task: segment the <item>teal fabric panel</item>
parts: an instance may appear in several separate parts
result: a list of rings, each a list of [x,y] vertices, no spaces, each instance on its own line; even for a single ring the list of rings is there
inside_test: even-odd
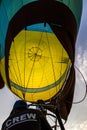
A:
[[[53,33],[52,29],[50,28],[49,24],[46,23],[46,26],[44,26],[44,23],[37,23],[39,24],[34,24],[30,26],[27,26],[27,30],[30,29],[28,30],[36,31],[45,32],[43,31]]]
[[[34,0],[1,0],[0,3],[0,43],[2,47],[1,46],[0,54],[1,52],[0,57],[1,58],[5,57],[4,56],[4,50],[3,52],[5,45],[4,47],[5,41],[5,39],[8,26],[9,22],[18,10],[20,10],[20,8],[21,8],[25,5],[31,2],[36,1]]]
[[[55,0],[58,1],[64,4],[71,10],[75,17],[77,24],[77,25],[79,29],[80,22],[82,11],[82,0]]]

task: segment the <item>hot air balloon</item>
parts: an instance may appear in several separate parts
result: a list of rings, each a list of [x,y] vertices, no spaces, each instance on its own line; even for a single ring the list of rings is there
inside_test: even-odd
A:
[[[75,54],[75,44],[77,36],[80,23],[82,8],[82,0],[71,0],[73,1],[67,0],[18,0],[12,1],[14,0],[0,0],[0,78],[2,82],[4,82],[13,93],[22,99],[28,102],[37,103],[38,100],[43,100],[46,104],[46,102],[51,105],[54,105],[54,108],[49,108],[53,113],[56,106],[60,106],[60,116],[66,121],[72,105],[75,81],[75,72],[74,68]]]

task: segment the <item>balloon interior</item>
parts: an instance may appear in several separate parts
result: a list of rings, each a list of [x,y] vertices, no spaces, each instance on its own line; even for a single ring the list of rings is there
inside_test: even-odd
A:
[[[71,0],[73,1],[65,0],[9,0],[0,0],[0,76],[0,80],[5,83],[12,92],[22,99],[29,102],[37,102],[38,100],[49,101],[54,100],[62,98],[67,95],[71,88],[74,89],[75,79],[74,64],[75,52],[75,43],[80,22],[82,7],[82,0]],[[73,93],[71,95],[73,98]]]

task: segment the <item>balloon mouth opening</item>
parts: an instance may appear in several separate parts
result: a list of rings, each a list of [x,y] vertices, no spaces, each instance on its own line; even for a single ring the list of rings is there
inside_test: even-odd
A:
[[[26,86],[25,87],[25,88],[22,87],[23,90],[29,90],[26,88],[27,84],[26,85],[25,84],[25,79],[28,79],[26,80],[31,82],[29,84],[31,89],[33,85],[34,87],[32,80],[34,79],[29,77],[30,76],[33,75],[33,77],[39,77],[38,79],[38,81],[40,81],[38,86],[43,83],[39,80],[44,77],[48,83],[48,88],[53,86],[54,88],[54,83],[57,82],[57,83],[62,81],[62,82],[58,89],[58,87],[57,86],[53,95],[53,91],[50,92],[51,97],[57,93],[61,88],[60,86],[61,86],[64,84],[65,78],[67,74],[71,61],[70,61],[73,56],[72,57],[74,51],[72,49],[72,44],[71,46],[70,39],[71,38],[66,38],[68,34],[66,31],[67,30],[71,33],[72,36],[75,33],[71,32],[71,29],[76,31],[76,29],[72,29],[76,23],[74,22],[77,22],[73,20],[75,20],[72,13],[67,7],[60,3],[53,2],[53,9],[50,4],[49,11],[46,8],[47,14],[47,15],[45,18],[46,13],[43,8],[43,5],[40,5],[42,3],[36,2],[32,2],[32,4],[28,4],[19,10],[14,16],[9,23],[8,29],[7,31],[5,51],[5,65],[6,77],[9,88],[12,89],[10,81],[12,81],[12,83],[15,83],[13,79],[9,79],[11,78],[11,75],[9,75],[10,71],[13,71],[13,69],[9,71],[8,68],[10,68],[9,61],[9,53],[12,45],[10,44],[14,43],[15,46],[15,37],[19,35],[22,31],[25,31],[25,36],[29,31],[27,28],[32,25],[39,23],[46,23],[49,24],[52,31],[50,32],[51,33],[47,32],[42,33],[42,34],[46,33],[46,35],[43,37],[47,38],[47,35],[47,33],[50,33],[48,34],[49,35],[54,34],[57,40],[57,42],[62,41],[63,45],[62,44],[61,50],[64,48],[66,48],[66,50],[65,50],[67,54],[64,54],[69,56],[64,56],[64,58],[59,58],[60,61],[56,61],[57,57],[58,59],[58,55],[57,54],[56,58],[53,58],[55,54],[51,53],[51,51],[52,51],[58,48],[54,44],[55,41],[51,41],[51,36],[49,39],[50,39],[52,46],[51,48],[50,46],[50,42],[48,43],[48,39],[47,40],[47,42],[43,42],[42,40],[43,45],[44,43],[49,44],[45,47],[49,47],[49,48],[49,52],[45,52],[50,55],[47,57],[43,56],[43,54],[45,54],[43,50],[40,46],[40,45],[39,41],[38,44],[34,45],[34,43],[28,48],[27,52],[24,53],[26,55],[21,56],[21,54],[17,59],[17,54],[16,57],[17,61],[12,63],[13,64],[16,66],[13,66],[17,68],[18,65],[19,74],[23,76],[24,77],[24,81],[21,77],[19,80],[20,82],[24,82],[22,85],[18,84],[19,86]],[[62,16],[64,13],[64,9],[69,14],[71,22],[71,25],[64,25],[67,23],[66,20],[68,17],[65,13],[65,17],[66,16],[63,22],[62,20]],[[39,72],[39,68],[44,67],[43,72],[41,70],[42,75],[41,77],[39,73],[39,76],[35,73],[34,74],[33,68],[34,68],[37,63],[37,65],[35,69],[36,73],[37,71]],[[55,75],[52,77],[50,75],[50,80],[52,79],[52,82],[48,81],[48,77],[49,77],[45,69],[45,63],[44,63],[45,61],[48,69],[47,70],[49,72],[49,76],[50,74]],[[63,66],[57,67],[56,67],[58,62],[58,64],[63,64],[65,68],[66,64],[67,65],[66,69],[64,71],[60,71],[59,68],[63,68]],[[40,6],[40,8],[35,8],[35,9],[31,14],[31,9],[32,11],[33,7],[32,5],[36,3],[38,5],[35,7],[39,7]],[[24,69],[24,67],[27,63],[27,65],[31,62],[32,62],[30,67],[27,68],[27,72],[26,70],[26,66]],[[60,73],[62,78],[57,79],[59,75],[57,74],[56,70],[61,72]],[[60,13],[62,5],[64,7],[62,13],[63,13],[60,18]],[[26,58],[22,60],[25,61],[25,65],[23,66],[23,63],[21,60],[22,56]],[[69,49],[69,53],[68,53],[67,53],[67,47],[66,47],[69,43],[70,43],[70,44]],[[32,33],[34,32],[36,36],[36,30],[30,30]],[[42,65],[38,62],[42,61],[43,58],[43,63]],[[58,17],[56,17],[56,13],[58,10],[58,13]],[[54,7],[54,10],[55,14],[51,13],[53,10]],[[58,4],[58,9],[57,11],[56,9],[57,5],[55,4]],[[18,58],[20,58],[20,63],[18,63]],[[17,77],[19,77],[18,72],[16,72]],[[10,57],[10,61],[12,61],[12,57]],[[66,27],[67,28],[66,30],[62,30]],[[40,88],[39,91],[40,91],[44,90]],[[19,92],[18,93],[19,95],[23,95]],[[52,70],[49,70],[49,68],[53,68]],[[55,51],[58,52],[60,52],[60,50]],[[70,58],[69,54],[70,52],[71,57]],[[23,68],[21,71],[21,65]],[[29,72],[29,70],[31,67],[31,71]],[[47,86],[46,82],[44,86]],[[17,90],[14,90],[15,94]],[[31,94],[31,97],[33,97],[33,94]],[[26,38],[24,43],[27,41]],[[45,48],[44,45],[41,47]],[[25,15],[20,15],[23,13]],[[58,36],[61,40],[59,41],[59,40]],[[63,38],[64,36],[64,41],[62,40]],[[20,44],[18,43],[16,46],[17,46]],[[27,74],[25,73],[29,73],[29,75],[29,76]],[[57,26],[57,25],[61,25],[62,26]],[[50,60],[47,59],[50,57]],[[61,37],[58,35],[60,34],[61,36]],[[12,56],[14,57],[14,53]],[[28,62],[28,59],[29,60],[31,61]],[[22,71],[23,70],[24,70],[23,74]],[[46,27],[46,24],[45,25],[44,27]],[[22,54],[22,53],[23,52],[19,53]],[[37,90],[35,89],[34,89],[35,91]],[[64,35],[62,34],[65,33]],[[42,94],[45,95],[47,94]],[[26,59],[27,56],[27,60]],[[44,75],[45,73],[45,77]]]

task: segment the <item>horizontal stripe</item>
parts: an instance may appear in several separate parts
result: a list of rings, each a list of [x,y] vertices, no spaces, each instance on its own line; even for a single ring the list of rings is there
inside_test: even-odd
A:
[[[57,81],[50,85],[40,88],[23,88],[23,87],[18,85],[15,83],[11,81],[10,82],[11,86],[12,86],[17,89],[23,92],[34,93],[36,93],[46,91],[55,87],[59,84],[60,84],[62,80],[63,80],[66,75],[66,71],[67,72],[66,70],[64,73]]]

